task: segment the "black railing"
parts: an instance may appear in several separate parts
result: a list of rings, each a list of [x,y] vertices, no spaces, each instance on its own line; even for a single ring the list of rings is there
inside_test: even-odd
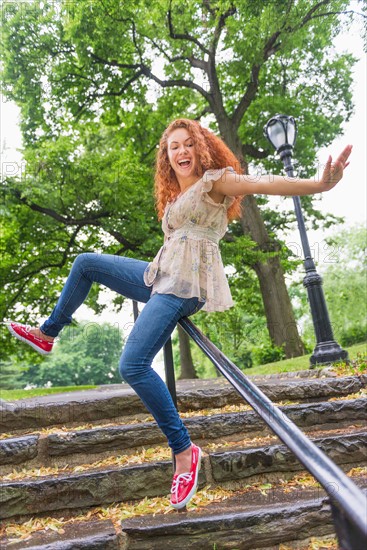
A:
[[[367,546],[367,522],[366,518],[367,500],[364,494],[355,483],[350,480],[343,471],[300,430],[237,366],[233,363],[187,318],[182,318],[178,323],[195,342],[220,372],[294,454],[297,458],[322,486],[328,495],[336,534],[338,538],[339,548],[343,550],[365,550]],[[166,372],[169,376],[169,384],[172,388],[173,360],[165,366]],[[173,387],[175,399],[177,391]]]
[[[285,444],[294,453],[297,458],[322,486],[328,495],[336,534],[338,538],[339,550],[365,550],[367,546],[367,521],[366,516],[367,500],[364,494],[355,483],[350,480],[343,471],[300,430],[244,373],[217,348],[186,316],[179,320],[179,324],[196,343],[219,371],[260,416],[268,426]],[[164,345],[164,356],[166,383],[177,409],[177,400],[171,339]],[[138,313],[134,305],[134,316],[135,320]]]

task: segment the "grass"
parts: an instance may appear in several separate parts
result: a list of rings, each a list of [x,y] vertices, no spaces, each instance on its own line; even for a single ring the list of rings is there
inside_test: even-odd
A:
[[[309,369],[310,361],[310,354],[303,356],[258,366],[246,370],[244,374],[251,375],[262,375],[305,370]],[[11,401],[31,397],[53,394],[93,389],[98,386],[72,386],[45,388],[38,388],[27,390],[20,389],[10,390],[1,390],[0,397],[5,400]],[[351,360],[366,358],[367,352],[367,342],[356,344],[346,349]],[[345,366],[345,374],[348,375],[354,374],[353,368],[348,370],[348,366]]]
[[[84,386],[68,386],[45,388],[36,388],[28,390],[20,389],[8,390],[0,389],[0,398],[8,401],[20,399],[39,396],[46,395],[62,393],[74,391],[78,391],[92,389],[96,388],[98,386],[90,385],[86,385]]]
[[[253,367],[244,371],[247,375],[259,375],[274,374],[284,372],[289,372],[309,369],[311,354],[294,358],[266,364]],[[363,343],[357,344],[344,349],[348,351],[349,358],[352,360],[357,359],[358,354],[365,355],[367,354],[367,342]]]

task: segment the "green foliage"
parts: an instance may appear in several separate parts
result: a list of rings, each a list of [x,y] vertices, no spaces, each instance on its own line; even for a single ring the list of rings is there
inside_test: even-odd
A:
[[[22,388],[24,385],[23,380],[22,382],[23,371],[15,361],[10,360],[0,362],[0,383],[1,397],[3,397],[3,390],[10,389],[18,388]]]
[[[27,167],[20,179],[10,178],[3,183],[2,190],[3,201],[2,208],[4,229],[0,237],[2,256],[0,275],[5,291],[0,298],[0,311],[4,318],[18,318],[25,322],[36,322],[40,316],[48,315],[56,301],[76,254],[87,251],[123,254],[127,256],[151,259],[162,241],[152,202],[151,170],[126,153],[114,148],[110,150],[106,144],[110,141],[105,133],[106,143],[103,142],[103,129],[99,128],[101,134],[98,138],[89,133],[85,135],[83,142],[62,136],[54,142],[41,142],[39,147],[26,150]],[[88,299],[88,305],[98,312],[102,309],[98,302],[98,292],[94,288]],[[139,202],[145,208],[136,208]],[[117,303],[121,305],[122,299],[118,297]],[[9,347],[9,353],[13,352],[14,347]]]
[[[82,322],[76,326],[72,325],[63,331],[59,340],[55,345],[53,353],[45,358],[40,365],[31,365],[22,376],[23,385],[30,384],[40,386],[50,383],[54,386],[85,385],[94,385],[116,383],[121,383],[121,377],[118,371],[119,358],[121,354],[122,344],[122,338],[119,328],[106,323],[99,325],[95,323]]]
[[[268,342],[256,347],[253,352],[254,360],[255,364],[260,365],[280,361],[286,358],[285,352],[283,347],[279,346],[275,346],[270,342]]]
[[[262,2],[250,0],[138,0],[134,2],[81,0],[74,2],[58,0],[51,2],[2,2],[3,25],[0,58],[2,66],[1,82],[4,96],[20,105],[25,167],[17,174],[4,172],[1,212],[5,227],[0,240],[4,257],[0,273],[5,290],[0,299],[1,316],[31,322],[51,311],[75,255],[87,251],[121,254],[146,260],[153,258],[162,241],[155,213],[152,188],[154,153],[163,130],[171,119],[181,116],[201,119],[222,136],[231,148],[256,170],[279,170],[278,161],[268,155],[268,145],[261,131],[266,120],[277,111],[293,113],[300,127],[295,156],[300,176],[313,173],[317,150],[342,133],[342,122],[352,114],[351,85],[353,59],[349,54],[336,55],[331,45],[342,24],[352,18],[341,14],[348,4],[348,0],[331,0],[326,11],[321,2],[315,11],[307,0]],[[249,347],[244,336],[263,314],[259,289],[250,269],[262,256],[237,224],[231,224],[232,243],[225,243],[222,249],[225,263],[236,270],[230,282],[235,291],[236,311],[208,321],[213,336],[224,328],[234,357],[247,361]],[[294,213],[281,214],[268,210],[266,198],[259,199],[266,227],[275,238],[294,221]],[[335,216],[321,216],[310,197],[302,197],[303,208],[315,226],[336,222]],[[296,264],[287,260],[290,252],[283,242],[266,254],[280,253],[284,270],[290,272]],[[97,288],[93,288],[87,303],[97,312],[101,311]],[[14,342],[0,338],[5,355],[15,353]],[[117,295],[115,305],[120,308],[124,298]]]
[[[360,224],[350,228],[341,230],[332,237],[326,240],[328,247],[327,261],[317,267],[322,275],[324,293],[335,338],[342,345],[351,345],[365,340],[367,327],[366,316],[367,291],[366,268],[367,229]],[[303,318],[304,322],[304,338],[309,343],[314,342],[313,326],[311,321],[306,291],[299,281],[291,285],[291,293],[297,300],[295,309],[298,319]]]
[[[340,344],[343,346],[350,346],[358,343],[365,342],[367,338],[367,323],[362,324],[364,325],[356,324],[348,327],[343,330],[340,335]]]

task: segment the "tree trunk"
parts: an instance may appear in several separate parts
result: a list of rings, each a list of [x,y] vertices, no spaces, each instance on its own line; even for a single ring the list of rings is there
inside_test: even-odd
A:
[[[290,358],[305,354],[304,346],[298,332],[298,328],[294,316],[291,303],[284,279],[284,274],[278,255],[268,259],[266,263],[258,262],[253,266],[259,280],[261,291],[270,338],[276,346],[284,345],[286,357]],[[244,233],[248,233],[263,251],[279,251],[279,245],[270,239],[268,235],[256,201],[253,196],[247,196],[244,200],[244,205],[241,223]]]
[[[299,335],[284,277],[284,273],[278,256],[273,256],[263,263],[259,262],[253,266],[258,277],[265,311],[270,338],[276,346],[284,345],[286,357],[290,358],[303,355],[306,351]],[[269,238],[261,213],[254,196],[248,195],[243,202],[243,212],[241,220],[241,225],[245,234],[249,234],[262,251],[279,251],[279,244]],[[242,153],[242,145],[235,131],[227,121],[220,131],[224,140],[237,157],[247,173],[247,165],[244,161]]]
[[[198,378],[197,374],[196,374],[192,358],[190,346],[190,339],[186,332],[182,329],[180,325],[177,325],[179,340],[180,358],[181,370],[180,375],[177,379],[193,379]]]

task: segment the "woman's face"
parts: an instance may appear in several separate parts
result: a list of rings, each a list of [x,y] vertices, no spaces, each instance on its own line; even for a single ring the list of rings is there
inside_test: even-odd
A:
[[[174,171],[179,182],[197,179],[199,163],[198,157],[193,139],[186,128],[177,128],[170,133],[167,141],[169,162]]]

